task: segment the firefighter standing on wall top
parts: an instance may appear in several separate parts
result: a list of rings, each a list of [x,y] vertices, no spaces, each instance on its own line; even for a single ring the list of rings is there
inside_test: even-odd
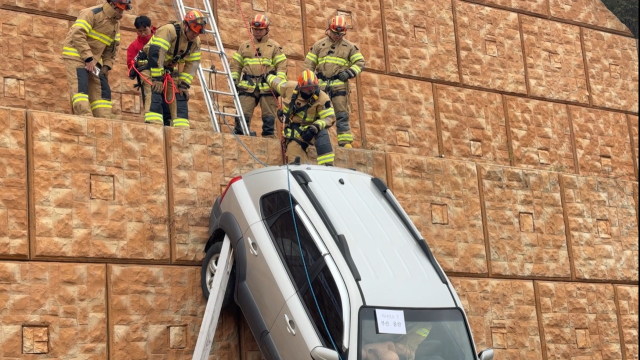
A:
[[[365,61],[357,46],[343,38],[347,31],[347,22],[343,16],[336,16],[329,20],[328,28],[325,33],[327,37],[320,40],[313,45],[306,56],[303,69],[308,69],[316,72],[322,90],[328,94],[333,104],[336,114],[337,138],[339,146],[351,148],[353,139],[349,123],[349,91],[348,80],[356,77],[364,68]]]

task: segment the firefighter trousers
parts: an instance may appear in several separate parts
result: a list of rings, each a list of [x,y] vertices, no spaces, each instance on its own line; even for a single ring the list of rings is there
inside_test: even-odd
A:
[[[317,157],[316,161],[318,165],[333,166],[335,155],[332,148],[328,131],[327,129],[320,130],[309,143],[302,140],[301,135],[306,127],[302,127],[298,124],[291,124],[283,131],[286,139],[286,155],[289,161],[293,162],[296,157],[300,157],[300,164],[308,164],[310,163],[307,152],[309,146],[315,146],[316,148]]]
[[[278,105],[277,100],[272,94],[272,92],[261,94],[257,86],[256,89],[253,93],[242,92],[239,94],[240,102],[247,126],[250,132],[250,122],[254,111],[257,105],[260,104],[262,115],[262,137],[277,138],[275,134],[275,119]],[[242,134],[242,130],[239,121],[236,120],[235,128],[236,134]]]
[[[140,75],[137,75],[137,83],[136,87],[139,87],[143,104],[143,109],[146,109],[146,103],[151,101],[151,95],[150,91],[145,91],[145,87],[143,86],[144,80],[141,79]],[[164,126],[171,126],[171,115],[170,111],[169,106],[164,100],[162,103],[163,116],[163,120]]]
[[[349,117],[349,91],[346,85],[340,85],[336,86],[331,86],[328,94],[330,97],[336,116],[337,139],[339,146],[343,146],[347,144],[351,144],[353,141],[353,136],[350,128]]]
[[[85,70],[85,64],[81,61],[77,61],[68,59],[64,59],[65,69],[70,91],[70,96],[73,112],[75,115],[113,118],[112,113],[111,90],[107,79],[102,74],[99,78]]]
[[[173,93],[170,81],[167,85],[170,89],[166,89],[161,93],[152,92],[150,84],[143,80],[143,91],[145,95],[144,105],[145,111],[145,123],[164,125],[163,116],[163,103],[167,104],[170,112],[172,125],[174,127],[190,127],[188,117],[188,101],[184,96],[179,93]],[[145,70],[140,73],[151,82],[150,70]],[[172,78],[175,84],[179,83],[177,76]],[[166,101],[165,98],[165,92],[166,90]]]

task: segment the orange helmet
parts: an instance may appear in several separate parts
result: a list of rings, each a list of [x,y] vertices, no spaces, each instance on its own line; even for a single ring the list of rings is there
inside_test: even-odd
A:
[[[186,14],[184,18],[184,22],[188,25],[191,30],[199,34],[203,34],[205,31],[205,27],[207,23],[207,18],[200,11],[196,10],[192,10]]]
[[[311,92],[309,91],[316,92],[319,88],[319,83],[318,79],[316,75],[313,71],[309,70],[304,70],[300,75],[298,79],[298,88],[300,91]]]
[[[131,0],[111,0],[112,3],[118,8],[122,10],[131,10],[132,6],[131,5]]]
[[[266,29],[270,26],[270,22],[267,17],[261,14],[256,14],[252,19],[249,24],[251,28],[258,29]]]
[[[332,32],[341,34],[345,34],[347,31],[347,22],[344,16],[340,16],[338,15],[330,19],[329,24],[329,28]]]

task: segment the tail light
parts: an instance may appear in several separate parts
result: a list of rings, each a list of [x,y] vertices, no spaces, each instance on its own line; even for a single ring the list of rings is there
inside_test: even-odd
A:
[[[220,199],[220,203],[222,202],[224,197],[232,184],[242,179],[242,176],[238,176],[231,179],[223,192]]]

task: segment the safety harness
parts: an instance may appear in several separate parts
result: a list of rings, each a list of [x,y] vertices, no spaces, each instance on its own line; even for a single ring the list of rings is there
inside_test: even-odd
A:
[[[301,135],[301,131],[300,128],[304,125],[301,123],[294,123],[290,121],[292,114],[296,114],[304,110],[304,114],[302,117],[303,124],[307,118],[308,109],[317,101],[319,97],[318,95],[319,91],[314,92],[308,103],[300,107],[296,107],[296,101],[299,95],[299,86],[296,86],[291,97],[288,111],[284,114],[285,118],[284,129],[284,136],[285,140],[291,140],[295,141],[302,146],[303,150],[305,150],[309,144],[294,137],[296,132]]]
[[[330,98],[333,98],[339,96],[347,96],[347,92],[346,90],[338,91],[333,91],[332,87],[331,86],[331,82],[335,80],[338,80],[339,78],[337,74],[331,77],[327,77],[323,74],[319,72],[316,74],[319,79],[325,81],[327,84],[325,90],[325,91]]]

